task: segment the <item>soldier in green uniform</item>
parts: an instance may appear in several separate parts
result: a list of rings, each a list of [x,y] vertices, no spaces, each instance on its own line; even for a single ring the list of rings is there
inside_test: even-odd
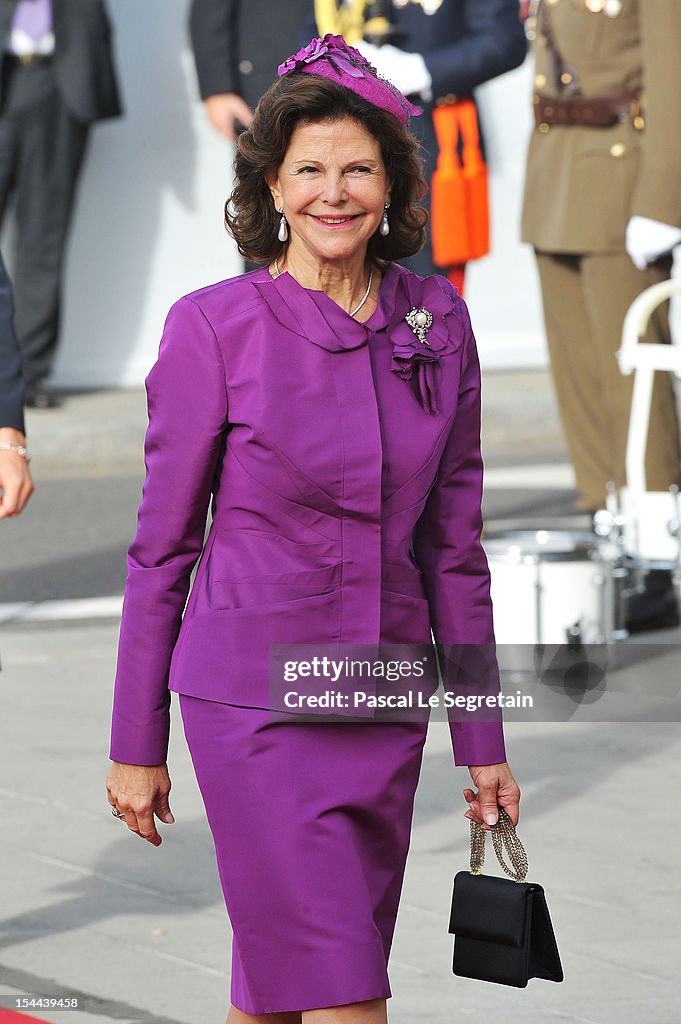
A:
[[[534,92],[535,127],[529,147],[521,235],[536,251],[553,379],[566,438],[580,494],[579,508],[591,511],[603,506],[607,481],[625,484],[625,453],[633,378],[621,376],[615,357],[627,307],[644,288],[671,276],[671,250],[681,239],[681,0],[537,0],[531,5],[529,26],[536,57]],[[648,488],[660,491],[679,481],[680,454],[677,418],[671,379],[657,373],[646,462]],[[667,311],[661,307],[651,323],[649,340],[670,341]]]

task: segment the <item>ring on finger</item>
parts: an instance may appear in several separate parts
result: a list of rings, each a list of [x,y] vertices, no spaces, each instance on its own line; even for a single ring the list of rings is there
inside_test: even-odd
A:
[[[112,813],[116,818],[120,819],[124,819],[126,817],[125,816],[124,812],[119,811],[115,806],[112,806]]]

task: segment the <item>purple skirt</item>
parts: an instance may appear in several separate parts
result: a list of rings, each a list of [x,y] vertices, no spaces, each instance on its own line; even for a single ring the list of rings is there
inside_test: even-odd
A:
[[[179,694],[185,734],[215,845],[218,871],[233,932],[231,987],[231,1004],[249,1014],[305,1010],[391,996],[387,968],[410,839],[414,797],[420,772],[428,721],[390,722],[354,721],[300,721],[296,715],[230,705]]]

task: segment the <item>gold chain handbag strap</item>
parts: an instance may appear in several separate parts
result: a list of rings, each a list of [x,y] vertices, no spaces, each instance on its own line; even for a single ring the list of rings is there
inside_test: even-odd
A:
[[[505,873],[518,882],[524,881],[528,870],[528,859],[523,845],[516,833],[515,828],[509,816],[503,807],[499,807],[497,823],[489,829],[498,861]],[[472,874],[481,874],[485,851],[485,840],[486,830],[471,818],[470,822],[471,844],[470,869]],[[504,845],[513,867],[509,867],[503,859]]]

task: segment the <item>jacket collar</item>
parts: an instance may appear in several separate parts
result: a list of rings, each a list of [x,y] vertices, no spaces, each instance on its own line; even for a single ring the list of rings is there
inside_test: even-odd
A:
[[[304,288],[287,271],[272,279],[267,268],[252,273],[251,281],[276,318],[284,327],[308,341],[333,353],[355,349],[367,343],[370,334],[386,330],[392,344],[391,371],[411,385],[424,410],[432,415],[439,413],[440,358],[458,351],[463,342],[464,330],[452,288],[445,279],[436,275],[424,279],[396,264],[389,264],[384,271],[376,310],[365,323],[359,323],[322,291]],[[410,312],[423,310],[431,315],[424,342],[412,329],[406,318]]]
[[[393,313],[395,292],[401,271],[393,265],[388,265],[384,270],[379,292],[378,305],[371,317],[364,323],[358,322],[322,291],[305,288],[286,272],[273,279],[266,268],[253,276],[252,283],[278,320],[283,326],[309,341],[332,352],[355,349],[367,343],[369,333],[386,328]]]

